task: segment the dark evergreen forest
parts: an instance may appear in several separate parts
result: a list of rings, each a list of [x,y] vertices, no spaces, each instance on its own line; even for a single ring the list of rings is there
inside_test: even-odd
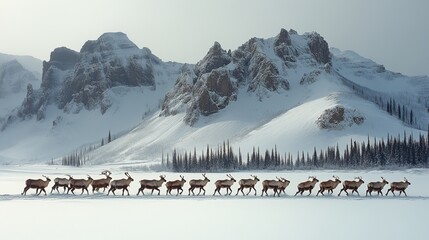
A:
[[[405,133],[401,136],[389,136],[385,139],[368,139],[367,141],[359,143],[352,139],[342,152],[338,145],[319,150],[315,148],[312,152],[283,153],[279,153],[277,148],[262,150],[258,147],[254,147],[252,152],[243,154],[239,148],[237,153],[233,151],[233,147],[227,141],[215,148],[208,147],[197,154],[197,148],[190,152],[177,153],[177,150],[173,150],[171,158],[167,155],[162,157],[162,166],[169,170],[177,172],[211,172],[245,170],[283,170],[306,169],[364,169],[368,168],[419,167],[427,167],[429,154],[429,132],[427,136],[420,134],[416,139],[412,134]]]

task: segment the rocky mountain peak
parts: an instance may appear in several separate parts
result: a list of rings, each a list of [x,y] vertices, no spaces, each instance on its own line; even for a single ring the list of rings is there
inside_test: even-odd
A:
[[[276,47],[282,44],[291,45],[291,40],[288,31],[283,28],[282,28],[280,32],[276,37],[275,43],[275,47]]]
[[[214,69],[228,65],[231,61],[231,57],[221,46],[218,42],[215,42],[214,44],[209,50],[205,57],[195,65],[195,72],[197,76],[199,76],[205,73],[208,73]]]
[[[112,32],[108,33],[105,33],[100,36],[97,40],[90,40],[85,43],[81,49],[80,53],[88,53],[101,52],[118,50],[131,49],[138,49],[138,48],[133,42],[128,39],[127,35],[121,32],[111,33]]]

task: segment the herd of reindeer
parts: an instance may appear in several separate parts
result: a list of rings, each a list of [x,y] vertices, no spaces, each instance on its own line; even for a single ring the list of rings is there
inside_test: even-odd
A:
[[[51,194],[56,190],[59,194],[59,188],[63,187],[63,193],[69,193],[70,191],[74,194],[75,189],[82,189],[81,195],[85,191],[89,194],[88,189],[91,185],[93,193],[98,192],[102,189],[104,194],[106,188],[110,187],[107,194],[114,193],[118,189],[122,190],[122,196],[126,191],[129,196],[128,187],[134,179],[130,176],[128,172],[124,172],[127,178],[112,180],[110,171],[106,170],[101,173],[106,178],[98,179],[93,179],[88,175],[88,179],[76,179],[69,175],[68,178],[54,178],[54,184],[52,187]],[[173,181],[166,181],[165,175],[161,175],[159,179],[150,180],[146,179],[140,181],[140,187],[138,190],[137,197],[141,191],[143,196],[145,189],[151,190],[151,195],[156,190],[160,196],[160,188],[165,182],[166,191],[166,195],[171,195],[171,190],[176,190],[178,195],[183,193],[183,187],[186,181],[184,177],[180,175],[181,179]],[[282,177],[275,180],[266,180],[262,181],[262,192],[261,196],[268,196],[268,189],[274,192],[274,196],[278,196],[282,193],[286,194],[285,189],[289,186],[290,181]],[[25,195],[29,189],[36,189],[36,196],[43,192],[47,195],[45,189],[49,184],[51,180],[49,177],[43,175],[44,179],[27,179],[25,183],[26,185],[21,195]],[[347,190],[351,190],[351,195],[355,192],[359,195],[358,189],[364,182],[362,177],[357,177],[353,180],[347,180],[342,182],[342,188],[337,196],[340,196],[343,191],[348,195]],[[257,195],[255,185],[260,181],[257,176],[249,175],[253,178],[247,179],[242,179],[238,182],[239,186],[236,195],[240,192],[245,196],[244,189],[248,189],[247,195],[253,190]],[[333,178],[319,183],[320,188],[316,196],[323,195],[326,190],[330,195],[341,182],[338,176],[333,176]],[[198,196],[202,191],[205,196],[205,187],[210,181],[206,176],[206,174],[202,174],[205,179],[193,179],[189,181],[189,186],[188,195],[192,194],[195,195],[194,189],[199,189]],[[214,195],[217,193],[221,195],[220,189],[226,189],[226,195],[231,195],[232,191],[232,187],[236,181],[230,174],[227,174],[228,179],[216,181]],[[295,196],[299,193],[301,196],[305,191],[309,191],[309,196],[313,189],[319,181],[315,176],[310,176],[307,181],[302,182],[297,185],[298,190],[295,194]],[[368,183],[367,188],[366,195],[376,192],[383,195],[382,190],[389,183],[385,178],[381,177],[381,181]],[[390,192],[395,195],[394,191],[399,191],[400,196],[402,192],[407,197],[405,190],[411,184],[405,177],[404,180],[399,182],[391,182],[386,195]]]

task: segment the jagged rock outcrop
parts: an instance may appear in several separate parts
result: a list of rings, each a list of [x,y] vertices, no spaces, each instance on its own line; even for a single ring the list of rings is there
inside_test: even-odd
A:
[[[355,124],[356,125],[360,125],[365,121],[365,117],[356,109],[348,109],[342,106],[336,106],[325,110],[322,115],[321,114],[316,122],[320,129],[329,129],[340,130],[346,127],[350,127]]]
[[[316,34],[315,32],[308,35],[309,40],[308,45],[312,54],[319,63],[321,63],[325,64],[331,61],[331,57],[330,55],[328,43],[324,40],[324,38],[317,33]]]
[[[230,71],[225,68],[231,61],[231,57],[226,51],[222,49],[219,43],[215,42],[205,57],[192,69],[188,66],[183,70],[181,75],[176,82],[175,87],[165,96],[162,108],[161,115],[165,116],[177,114],[179,112],[187,112],[184,119],[187,124],[192,125],[198,120],[200,115],[206,116],[217,112],[227,106],[229,102],[236,99],[237,83],[232,79]]]
[[[274,49],[277,56],[278,56],[288,65],[289,62],[293,62],[292,63],[296,61],[296,56],[298,56],[298,53],[296,49],[292,46],[292,42],[288,32],[284,29],[281,29],[280,33],[276,36],[274,45]]]
[[[195,65],[195,72],[198,77],[215,69],[228,65],[231,61],[231,57],[221,46],[218,42],[215,42],[214,44],[209,50],[205,57]]]
[[[280,89],[289,90],[289,81],[282,75],[272,59],[269,58],[264,51],[264,40],[253,38],[233,52],[233,57],[236,67],[234,71],[234,76],[238,77],[238,79],[248,79],[248,86],[247,91],[252,92],[256,92],[260,99],[268,92],[276,91]],[[275,43],[279,47],[287,48],[289,43],[287,32],[283,31],[277,36]]]

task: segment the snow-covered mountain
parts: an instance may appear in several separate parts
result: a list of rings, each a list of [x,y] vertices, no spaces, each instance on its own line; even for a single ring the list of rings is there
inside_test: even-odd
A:
[[[217,145],[228,139],[232,146],[246,152],[257,146],[263,150],[275,147],[281,152],[312,151],[313,147],[322,148],[338,144],[343,147],[353,139],[363,141],[370,137],[382,137],[424,130],[429,119],[427,108],[429,77],[410,77],[388,71],[383,66],[352,52],[329,48],[328,44],[317,32],[300,35],[294,30],[287,31],[282,29],[278,35],[268,39],[252,38],[234,51],[226,51],[216,41],[199,63],[193,65],[162,62],[147,49],[139,49],[121,33],[110,33],[102,35],[97,41],[88,41],[79,53],[64,48],[56,49],[51,55],[50,61],[44,63],[43,80],[40,90],[30,90],[22,106],[10,116],[0,137],[0,158],[5,162],[33,158],[40,160],[58,156],[90,142],[98,142],[109,130],[116,134],[121,133],[122,137],[89,153],[89,164],[118,162],[122,164],[142,164],[155,162],[174,148],[189,151],[195,147],[200,151],[208,145]],[[27,136],[21,141],[6,141],[7,136]],[[32,131],[32,138],[26,135],[27,131]]]
[[[94,41],[87,41],[79,52],[63,47],[57,48],[51,53],[50,60],[43,62],[43,72],[42,81],[39,88],[30,85],[21,105],[5,117],[0,138],[0,157],[4,162],[25,161],[43,161],[69,152],[89,142],[98,142],[110,132],[116,135],[137,125],[147,115],[158,109],[167,91],[171,89],[181,70],[183,64],[168,62],[163,62],[146,48],[140,49],[122,33],[106,33]]]
[[[28,84],[39,85],[41,81],[41,71],[42,61],[33,57],[25,56],[18,56],[3,54],[0,53],[0,117],[6,114],[21,103],[26,94]]]

